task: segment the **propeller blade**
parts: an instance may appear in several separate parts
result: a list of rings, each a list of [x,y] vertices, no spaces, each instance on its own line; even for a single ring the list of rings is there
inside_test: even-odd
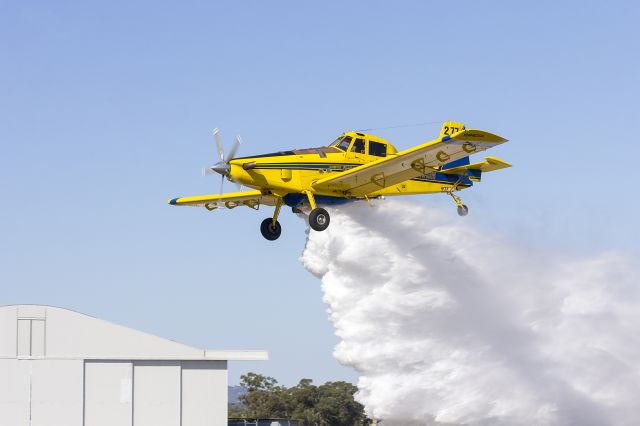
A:
[[[233,146],[232,147],[229,151],[228,154],[226,162],[227,161],[228,162],[235,158],[235,155],[242,142],[240,136],[237,136]]]
[[[215,140],[219,156],[221,161],[224,161],[224,152],[221,138],[220,133],[218,128],[214,128],[212,132]]]
[[[225,179],[224,175],[221,175],[221,179],[220,190],[219,194],[223,194],[224,181]]]
[[[234,179],[232,176],[228,175],[227,178],[230,182],[234,184],[235,190],[235,192],[240,192],[242,188],[242,184]]]

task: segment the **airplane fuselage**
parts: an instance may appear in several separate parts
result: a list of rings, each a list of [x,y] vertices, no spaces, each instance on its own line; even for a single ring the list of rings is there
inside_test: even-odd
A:
[[[289,194],[299,194],[306,188],[310,188],[315,181],[373,161],[379,160],[381,156],[372,155],[364,148],[364,152],[354,152],[355,141],[345,150],[332,146],[286,151],[265,155],[236,158],[230,162],[229,178],[245,186],[270,192],[283,197]],[[449,191],[458,180],[459,176],[435,171],[377,191],[369,195],[369,197],[436,193]],[[390,143],[374,136],[354,132],[344,133],[343,138],[350,137],[354,140],[363,139],[369,143],[374,142],[386,145],[385,157],[397,155],[396,150]],[[351,198],[348,193],[337,190],[317,191],[318,196]],[[472,185],[471,179],[466,178],[458,185],[461,189]]]
[[[482,162],[470,163],[470,155],[506,142],[504,138],[482,130],[468,130],[460,123],[449,121],[444,123],[438,138],[399,152],[387,141],[376,136],[357,132],[344,133],[330,145],[317,148],[309,148],[236,158],[235,155],[241,143],[239,136],[229,151],[225,154],[218,129],[213,130],[220,161],[203,170],[204,174],[217,173],[230,180],[253,189],[247,191],[174,198],[169,200],[169,204],[205,207],[209,211],[220,208],[233,209],[242,205],[256,210],[262,205],[274,206],[273,216],[262,221],[260,228],[262,235],[269,241],[280,237],[281,226],[277,219],[283,205],[291,206],[295,213],[308,213],[307,219],[310,229],[323,232],[330,224],[330,214],[323,206],[341,204],[358,200],[401,195],[445,193],[455,201],[459,216],[468,215],[468,208],[454,192],[470,187],[480,180],[482,173],[507,168],[511,165],[495,157],[486,157]]]

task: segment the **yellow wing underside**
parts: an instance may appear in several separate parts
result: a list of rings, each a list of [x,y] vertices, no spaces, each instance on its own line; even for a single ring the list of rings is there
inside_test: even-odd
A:
[[[393,185],[424,175],[438,169],[442,165],[482,151],[508,141],[502,137],[480,130],[469,129],[425,143],[374,162],[365,164],[336,175],[321,179],[312,184],[313,188],[319,192],[331,194],[342,194],[348,196],[363,196]]]
[[[231,209],[242,205],[256,209],[261,205],[266,205],[275,206],[276,202],[276,197],[271,195],[264,195],[258,190],[248,191],[223,194],[216,194],[197,196],[175,198],[168,201],[170,205],[178,205],[204,207],[209,210],[213,210],[217,208],[226,208]]]

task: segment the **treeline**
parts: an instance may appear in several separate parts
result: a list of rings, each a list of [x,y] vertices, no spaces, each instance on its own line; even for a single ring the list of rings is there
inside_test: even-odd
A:
[[[296,386],[289,388],[279,385],[275,378],[253,373],[241,376],[241,385],[247,391],[239,397],[240,403],[230,405],[229,418],[255,419],[266,418],[280,418],[294,420],[301,426],[359,426],[370,425],[371,421],[364,415],[364,407],[353,398],[357,388],[348,382],[328,382],[319,386],[315,386],[310,379],[302,379]]]

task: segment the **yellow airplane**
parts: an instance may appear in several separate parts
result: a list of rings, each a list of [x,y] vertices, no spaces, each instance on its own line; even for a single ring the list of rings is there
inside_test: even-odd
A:
[[[496,157],[487,157],[482,161],[471,164],[469,160],[470,155],[507,142],[504,138],[485,131],[466,129],[463,124],[449,121],[444,123],[438,138],[400,152],[389,142],[379,137],[359,132],[346,132],[327,146],[236,158],[236,153],[241,141],[239,136],[226,157],[218,129],[213,131],[220,159],[215,165],[204,169],[205,175],[215,172],[233,182],[254,189],[247,191],[175,198],[168,201],[170,205],[202,206],[210,211],[220,208],[232,209],[239,206],[246,206],[257,210],[262,205],[275,206],[274,214],[261,223],[261,234],[268,240],[275,240],[281,235],[281,226],[277,219],[283,205],[290,206],[295,214],[309,211],[308,219],[310,227],[319,232],[329,227],[330,215],[322,206],[340,204],[357,200],[368,200],[387,196],[440,193],[448,194],[456,202],[459,216],[467,216],[468,208],[454,192],[470,187],[481,178],[482,173],[512,166]]]

